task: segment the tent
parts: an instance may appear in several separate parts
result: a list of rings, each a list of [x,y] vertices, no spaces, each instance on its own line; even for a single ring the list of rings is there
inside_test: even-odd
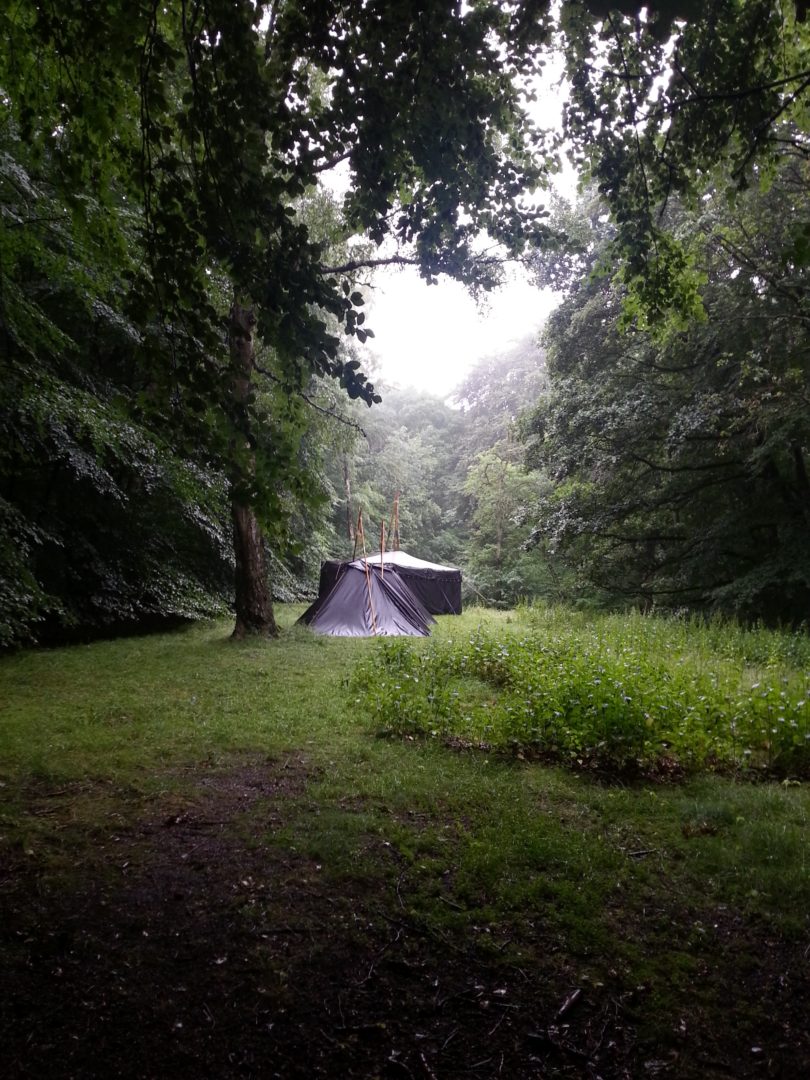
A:
[[[386,571],[390,568],[401,578],[430,614],[461,614],[462,609],[461,588],[462,575],[460,569],[421,560],[401,550],[391,550],[383,553],[377,552],[366,557],[371,566],[380,566],[381,558]],[[319,598],[327,594],[348,567],[363,566],[363,559],[352,562],[329,560],[322,564],[319,585]]]
[[[393,573],[386,573],[379,566],[367,565],[362,559],[352,563],[342,564],[343,568],[330,588],[322,593],[298,621],[306,624],[317,633],[336,636],[430,636],[429,625],[436,622],[400,577]]]

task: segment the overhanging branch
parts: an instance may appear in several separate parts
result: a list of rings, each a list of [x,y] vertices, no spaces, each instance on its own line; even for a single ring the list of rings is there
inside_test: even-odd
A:
[[[399,255],[394,255],[387,257],[352,260],[337,266],[323,266],[319,269],[325,274],[337,274],[353,272],[357,270],[399,265],[404,266],[420,266],[420,261],[416,258]]]
[[[359,423],[338,413],[332,409],[327,409],[317,404],[304,391],[296,390],[294,392],[306,403],[316,411],[341,423],[355,430],[367,440],[367,434]],[[291,389],[282,379],[267,369],[258,364],[254,359],[253,366],[256,371],[278,385],[282,386],[287,390]]]

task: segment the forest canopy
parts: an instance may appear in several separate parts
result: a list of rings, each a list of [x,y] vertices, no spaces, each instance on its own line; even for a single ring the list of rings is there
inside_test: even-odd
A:
[[[525,595],[623,596],[632,601],[719,606],[753,615],[805,617],[807,609],[807,371],[804,312],[810,229],[806,198],[808,35],[804,5],[761,0],[658,3],[406,0],[399,3],[318,0],[48,3],[23,0],[0,13],[0,426],[0,645],[224,611],[235,601],[238,633],[275,633],[272,602],[304,593],[318,560],[346,537],[347,505],[360,494],[379,517],[395,486],[411,485],[408,511],[425,554],[466,562],[481,597],[505,603]],[[366,289],[378,264],[413,265],[428,282],[447,274],[484,293],[497,286],[505,260],[517,260],[570,294],[548,330],[549,371],[506,350],[459,389],[460,411],[413,401],[403,424],[379,430],[380,385],[368,375]],[[563,52],[569,89],[563,131],[542,130],[533,119],[532,98],[553,48]],[[583,206],[551,215],[545,193],[564,146],[592,186]],[[367,459],[376,424],[382,458]],[[342,194],[326,180],[338,169]]]
[[[667,338],[622,327],[623,289],[603,276],[587,276],[554,313],[546,330],[548,389],[528,421],[530,462],[551,480],[535,523],[535,538],[575,564],[590,584],[648,607],[714,607],[751,617],[803,621],[810,610],[810,566],[807,539],[810,522],[808,367],[808,267],[785,260],[797,215],[808,214],[806,164],[792,161],[781,168],[767,192],[748,190],[730,206],[718,192],[709,192],[696,209],[677,211],[676,235],[687,237],[702,284],[699,295],[706,317]],[[605,225],[590,257],[596,266],[611,240]]]

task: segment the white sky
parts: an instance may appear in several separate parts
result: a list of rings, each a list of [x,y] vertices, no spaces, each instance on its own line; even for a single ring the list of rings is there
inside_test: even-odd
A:
[[[531,332],[539,331],[546,317],[560,300],[549,290],[538,291],[524,278],[513,277],[511,282],[488,296],[481,310],[461,285],[443,276],[435,286],[425,285],[415,269],[405,267],[375,273],[372,289],[366,288],[368,325],[376,334],[367,347],[377,371],[389,385],[410,386],[444,397],[457,387],[481,358],[498,353]],[[544,72],[536,87],[537,101],[529,108],[537,125],[549,129],[559,129],[562,122],[562,107],[567,95],[562,76],[563,66],[560,56],[550,56]],[[574,199],[577,176],[569,165],[554,180],[554,189],[568,200]]]
[[[481,357],[498,353],[532,332],[537,332],[559,299],[549,290],[540,291],[525,281],[515,281],[488,295],[483,308],[479,308],[461,284],[442,277],[436,286],[427,286],[412,267],[375,274],[373,289],[366,289],[368,326],[376,333],[368,347],[378,372],[389,385],[410,386],[444,397],[459,385]]]

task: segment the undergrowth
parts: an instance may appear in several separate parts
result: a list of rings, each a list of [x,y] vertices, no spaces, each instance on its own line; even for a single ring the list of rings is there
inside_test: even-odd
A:
[[[394,734],[442,737],[523,755],[537,755],[579,768],[656,771],[743,770],[787,777],[810,776],[810,650],[807,635],[744,629],[733,624],[703,623],[630,615],[581,620],[550,610],[529,608],[511,621],[419,646],[403,639],[383,641],[355,672],[351,686],[378,726]]]

